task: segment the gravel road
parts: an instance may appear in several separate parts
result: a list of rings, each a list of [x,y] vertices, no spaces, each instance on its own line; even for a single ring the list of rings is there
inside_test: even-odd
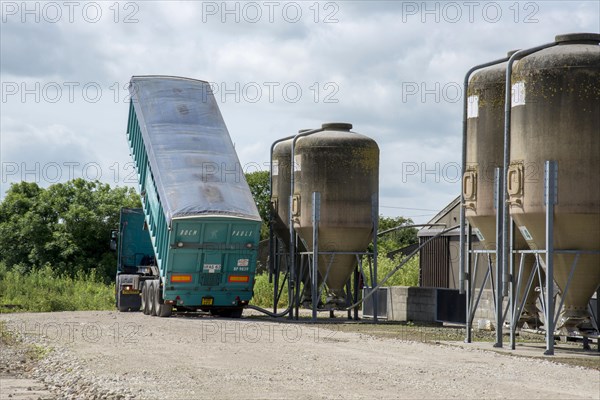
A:
[[[184,399],[332,399],[452,398],[469,399],[494,398],[548,399],[600,398],[600,371],[557,364],[545,360],[509,356],[481,350],[373,337],[365,334],[328,330],[318,325],[268,321],[246,318],[239,320],[181,316],[162,319],[135,313],[107,312],[16,313],[0,315],[5,331],[16,332],[41,360],[19,361],[24,355],[3,345],[0,361],[1,393],[15,383],[15,378],[28,378],[32,394],[18,392],[13,398]],[[28,368],[15,368],[14,363],[26,364]]]

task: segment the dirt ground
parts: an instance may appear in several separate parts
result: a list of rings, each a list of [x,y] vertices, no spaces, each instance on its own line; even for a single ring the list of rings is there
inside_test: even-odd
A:
[[[455,345],[442,341],[418,342],[407,336],[389,334],[400,327],[386,327],[387,335],[375,335],[346,323],[341,330],[329,324],[312,324],[305,322],[275,321],[267,318],[245,317],[239,320],[214,318],[206,316],[149,317],[139,313],[106,312],[1,314],[3,337],[18,337],[17,344],[3,343],[0,358],[0,397],[16,399],[59,398],[133,399],[390,399],[455,398],[466,399],[499,398],[552,399],[600,398],[600,370],[554,363],[545,358],[518,357],[486,350],[482,345]],[[591,363],[600,361],[592,352]]]

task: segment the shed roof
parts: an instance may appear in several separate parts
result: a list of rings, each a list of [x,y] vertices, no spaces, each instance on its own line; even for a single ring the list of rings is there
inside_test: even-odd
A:
[[[425,227],[419,230],[417,237],[426,237],[433,236],[446,229],[459,224],[459,216],[460,196],[458,196],[427,223],[430,224],[445,224],[445,226],[439,226]],[[455,229],[445,233],[444,236],[452,236],[459,235],[459,228]]]

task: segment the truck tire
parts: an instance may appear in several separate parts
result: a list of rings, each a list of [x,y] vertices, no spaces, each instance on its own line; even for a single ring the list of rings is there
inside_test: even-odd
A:
[[[148,299],[148,288],[147,281],[143,281],[141,284],[142,287],[141,292],[141,309],[144,315],[149,315],[150,311],[150,309]]]
[[[127,307],[122,304],[121,293],[119,289],[118,291],[119,285],[119,280],[118,277],[115,286],[116,287],[115,292],[116,306],[119,312],[124,312],[128,311],[128,307]]]
[[[241,317],[243,313],[243,309],[244,308],[240,307],[238,308],[231,308],[225,309],[221,311],[217,314],[221,316],[221,317],[230,318],[241,318]]]
[[[170,317],[172,314],[172,309],[173,309],[172,305],[162,304],[159,307],[158,311],[157,316],[162,317]]]
[[[160,281],[156,279],[154,289],[155,290],[154,297],[154,303],[155,301],[154,307],[157,316],[162,317],[167,317],[171,316],[172,312],[172,305],[165,304],[162,296],[162,292],[160,286]]]
[[[156,290],[155,288],[157,280],[151,280],[148,289],[148,294],[149,312],[150,310],[149,315],[154,316],[158,315],[157,314],[156,305],[156,299],[155,301],[156,294]]]
[[[121,297],[120,293],[117,300],[118,302],[117,308],[119,312],[127,312],[129,309],[129,307],[120,303],[122,303]]]

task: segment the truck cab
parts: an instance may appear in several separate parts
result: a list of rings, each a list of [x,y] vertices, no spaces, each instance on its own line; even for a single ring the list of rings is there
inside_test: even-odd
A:
[[[144,281],[149,279],[157,273],[154,251],[145,221],[143,209],[139,208],[121,208],[119,228],[111,232],[111,240],[110,247],[117,252],[117,268],[115,290],[116,307],[121,311],[139,311],[142,305],[141,300],[141,293]]]

